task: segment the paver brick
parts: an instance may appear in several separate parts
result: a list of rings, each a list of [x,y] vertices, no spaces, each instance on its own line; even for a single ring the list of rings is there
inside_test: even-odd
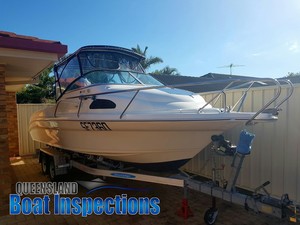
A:
[[[133,196],[137,197],[142,196],[156,196],[160,198],[160,203],[161,211],[159,215],[155,216],[135,215],[137,216],[123,215],[122,216],[114,215],[110,216],[106,215],[92,215],[85,217],[70,215],[41,215],[37,216],[31,215],[4,216],[0,217],[0,225],[22,224],[65,225],[88,224],[92,225],[96,224],[115,225],[119,224],[148,225],[183,225],[204,224],[203,217],[206,209],[210,207],[211,201],[211,197],[192,190],[190,190],[188,196],[190,208],[192,209],[194,216],[187,219],[186,220],[176,215],[177,210],[181,207],[181,199],[183,195],[183,191],[181,188],[148,183],[144,182],[130,181],[113,179],[108,182],[116,182],[121,185],[140,188],[152,188],[147,192],[122,191],[113,189],[107,189],[90,194],[89,196],[93,198],[98,197],[113,197],[118,194],[126,193],[128,197]],[[293,224],[276,218],[252,212],[248,212],[242,207],[219,200],[217,202],[219,213],[216,225],[286,225]],[[16,177],[16,181],[49,181],[48,176],[43,176],[40,170],[40,166],[37,158],[17,157],[12,160],[12,167]],[[76,171],[76,173],[72,173],[63,177],[63,181],[74,181],[88,178],[86,174]],[[87,190],[82,187],[79,187],[78,197],[87,197]],[[13,163],[21,160],[23,160],[24,164]]]

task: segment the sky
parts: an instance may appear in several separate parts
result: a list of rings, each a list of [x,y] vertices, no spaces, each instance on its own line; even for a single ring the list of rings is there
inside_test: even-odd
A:
[[[229,67],[223,67],[231,64],[240,66],[232,67],[232,74],[249,76],[277,78],[285,76],[290,72],[300,72],[300,0],[83,0],[46,0],[42,1],[36,0],[11,0],[1,2],[0,30],[37,37],[42,39],[55,40],[68,45],[69,54],[86,45],[111,45],[129,48],[136,47],[138,43],[142,49],[148,47],[147,56],[157,56],[163,59],[163,63],[150,68],[148,72],[168,66],[176,68],[182,75],[191,76],[201,76],[208,73],[230,73]]]

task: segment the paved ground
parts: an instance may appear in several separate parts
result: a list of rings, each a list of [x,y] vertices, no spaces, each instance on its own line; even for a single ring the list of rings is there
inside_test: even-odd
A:
[[[52,215],[36,216],[32,215],[4,216],[0,217],[0,225],[13,224],[23,225],[28,224],[41,224],[45,225],[52,224],[60,225],[75,224],[104,224],[111,225],[115,224],[154,225],[158,225],[205,224],[203,220],[204,212],[210,205],[211,200],[208,196],[193,191],[189,191],[189,203],[194,215],[186,220],[176,215],[176,211],[181,207],[181,199],[183,192],[181,188],[160,185],[141,182],[114,179],[108,181],[111,182],[126,185],[130,187],[151,188],[151,190],[146,192],[122,191],[121,190],[109,189],[98,191],[92,194],[88,195],[86,189],[80,186],[78,197],[83,197],[90,196],[94,198],[97,196],[104,198],[109,197],[114,197],[118,194],[120,195],[126,193],[128,197],[134,197],[143,196],[148,197],[157,196],[161,200],[160,205],[161,211],[159,215],[155,216],[137,216],[121,215],[123,216],[114,215],[110,216],[104,215],[97,216],[93,215],[85,217],[77,216],[58,216]],[[218,200],[219,215],[216,224],[223,225],[260,225],[291,224],[275,218],[264,215],[248,212],[241,207]],[[49,181],[48,177],[42,175],[37,159],[32,157],[27,157],[23,158],[15,158],[11,160],[15,176],[16,181],[30,182],[45,181]],[[63,181],[73,181],[85,179],[89,176],[78,171],[73,171],[71,174],[63,177]]]

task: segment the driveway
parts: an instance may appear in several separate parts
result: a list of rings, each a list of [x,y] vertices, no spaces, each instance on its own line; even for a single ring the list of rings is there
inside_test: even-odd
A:
[[[0,217],[0,225],[13,224],[44,224],[42,225],[53,224],[59,225],[66,224],[101,224],[110,225],[119,224],[168,225],[179,225],[183,224],[194,225],[205,224],[203,218],[205,211],[210,207],[211,199],[209,196],[190,190],[188,195],[189,205],[194,215],[186,220],[176,214],[181,205],[181,200],[184,192],[181,188],[163,185],[128,180],[110,179],[107,182],[133,188],[148,189],[145,191],[137,191],[110,189],[100,190],[87,195],[87,189],[79,185],[79,193],[75,197],[98,197],[105,198],[125,194],[129,197],[157,197],[161,200],[159,205],[161,210],[159,215],[137,215],[133,216],[127,215],[114,215],[109,216],[104,214],[98,216],[93,214],[86,217],[71,215],[24,215],[11,216],[9,215]],[[218,218],[216,224],[229,225],[259,225],[294,224],[273,217],[246,211],[243,207],[237,206],[218,199],[217,204],[219,211]],[[33,157],[11,158],[11,163],[15,176],[16,182],[20,181],[25,182],[44,182],[49,181],[48,177],[42,174],[37,158]],[[74,169],[70,174],[63,176],[61,180],[66,181],[89,180],[96,178]]]

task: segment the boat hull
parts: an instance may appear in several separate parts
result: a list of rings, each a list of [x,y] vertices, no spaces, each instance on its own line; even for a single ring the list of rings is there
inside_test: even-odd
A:
[[[210,143],[212,135],[217,134],[243,123],[243,121],[234,120],[204,121],[106,121],[89,121],[75,120],[49,119],[47,120],[39,120],[31,121],[30,128],[31,135],[34,140],[56,147],[81,153],[101,156],[113,160],[134,163],[145,164],[169,162],[190,159],[194,156]]]

